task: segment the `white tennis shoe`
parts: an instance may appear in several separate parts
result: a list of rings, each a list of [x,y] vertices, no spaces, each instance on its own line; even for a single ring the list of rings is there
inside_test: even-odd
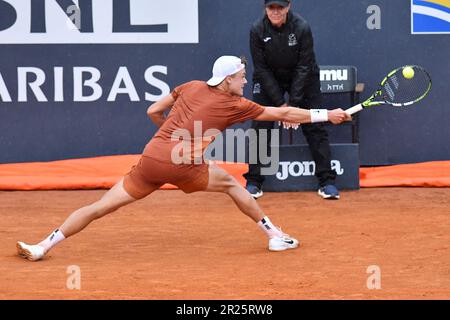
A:
[[[278,237],[278,236],[270,238],[269,241],[269,250],[272,251],[283,251],[289,249],[294,249],[298,247],[299,243],[298,239],[293,238],[286,234],[285,233],[282,237]]]
[[[29,245],[19,241],[16,245],[17,251],[18,251],[18,255],[23,258],[32,261],[36,261],[40,260],[44,257],[45,253],[45,249],[41,246],[37,245]]]

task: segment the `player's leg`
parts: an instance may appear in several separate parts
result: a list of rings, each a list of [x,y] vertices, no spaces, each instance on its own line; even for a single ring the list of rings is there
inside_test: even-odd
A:
[[[78,233],[93,221],[113,212],[119,208],[137,200],[129,195],[123,186],[123,177],[119,182],[103,195],[101,199],[91,204],[74,211],[59,228],[54,231],[45,239],[36,245],[28,245],[22,242],[17,242],[17,247],[19,255],[32,261],[39,260],[54,246],[66,238]]]
[[[257,223],[260,228],[265,232],[269,239],[269,249],[273,251],[280,251],[297,247],[299,242],[295,239],[283,233],[280,229],[273,225],[269,218],[264,213],[255,200],[243,186],[231,175],[221,168],[213,164],[209,164],[209,179],[207,189],[204,191],[211,192],[221,192],[225,193],[231,197],[241,211]]]
[[[209,164],[209,175],[208,186],[205,191],[210,192],[222,192],[228,194],[236,204],[240,210],[256,222],[258,222],[264,217],[264,213],[246,189],[239,184],[233,176],[221,168],[214,164]]]
[[[81,208],[72,213],[60,227],[54,231],[45,239],[36,245],[28,245],[22,242],[17,242],[17,247],[19,255],[30,260],[39,260],[54,246],[67,237],[74,235],[82,230],[93,221],[113,212],[123,206],[145,197],[160,187],[159,180],[152,175],[145,175],[153,170],[156,172],[164,171],[158,168],[158,164],[151,161],[148,163],[145,157],[141,157],[138,163],[131,168],[130,172],[103,195],[101,199],[91,204]]]
[[[64,235],[67,238],[81,231],[89,224],[93,221],[115,211],[123,206],[136,201],[136,199],[129,195],[124,188],[123,183],[124,179],[123,178],[118,182],[112,188],[103,195],[101,199],[91,204],[74,211],[66,220],[59,229]]]

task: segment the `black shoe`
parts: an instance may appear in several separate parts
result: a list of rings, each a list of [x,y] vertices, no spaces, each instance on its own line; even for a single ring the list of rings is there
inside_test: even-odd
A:
[[[257,199],[263,196],[263,192],[262,189],[255,185],[251,184],[247,184],[246,189],[252,196],[255,199]]]

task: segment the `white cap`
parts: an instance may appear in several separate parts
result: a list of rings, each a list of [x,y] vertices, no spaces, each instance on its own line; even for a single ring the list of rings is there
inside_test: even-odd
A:
[[[206,82],[210,86],[216,86],[220,84],[226,77],[234,74],[240,71],[246,67],[242,62],[240,58],[233,56],[221,56],[215,61],[212,72],[213,76]]]

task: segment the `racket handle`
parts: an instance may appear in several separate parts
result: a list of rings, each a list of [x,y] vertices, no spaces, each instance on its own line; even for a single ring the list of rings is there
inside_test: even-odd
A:
[[[359,105],[356,105],[350,108],[345,110],[345,112],[349,114],[349,115],[353,115],[353,114],[358,112],[362,110],[363,110],[363,108],[362,104],[357,104]]]

